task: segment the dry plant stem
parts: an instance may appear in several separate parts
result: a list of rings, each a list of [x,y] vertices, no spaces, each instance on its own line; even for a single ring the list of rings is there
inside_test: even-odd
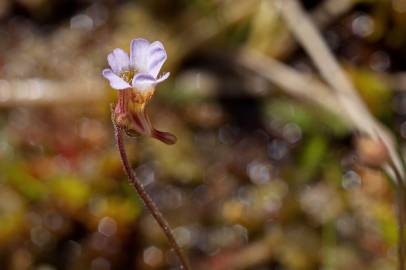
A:
[[[164,232],[169,241],[170,244],[179,258],[181,265],[181,269],[186,270],[191,270],[187,259],[180,247],[177,243],[172,232],[170,227],[168,223],[154,202],[145,190],[140,182],[135,175],[130,165],[123,141],[123,134],[121,129],[116,124],[113,119],[113,123],[115,135],[116,142],[124,169],[128,177],[130,184],[134,187],[148,209]]]
[[[337,115],[338,116],[342,117],[346,124],[352,127],[351,120],[347,119],[341,107],[337,102],[332,92],[331,88],[310,74],[306,74],[298,71],[285,64],[262,53],[245,47],[239,54],[237,61],[245,67],[256,72],[271,82],[278,86],[290,95],[299,99],[303,99],[312,102]]]
[[[320,33],[309,16],[297,0],[276,0],[281,13],[289,28],[311,58],[325,80],[334,89],[333,94],[343,109],[343,112],[351,121],[357,130],[374,138],[382,140],[387,148],[392,162],[403,178],[404,172],[402,165],[402,160],[397,151],[395,143],[391,134],[384,126],[374,119],[359,96],[352,83],[324,41]],[[388,165],[384,167],[390,176],[395,177],[392,167]]]
[[[309,75],[301,73],[278,61],[258,52],[252,51],[245,49],[240,53],[239,61],[242,65],[256,72],[273,83],[279,86],[291,95],[299,98],[303,98],[316,104],[342,117],[351,128],[353,127],[350,120],[342,111],[340,104],[336,102],[330,88]],[[397,185],[396,195],[397,197],[397,208],[398,230],[399,235],[398,242],[399,269],[404,270],[404,266],[406,246],[404,239],[405,206],[406,202],[405,193],[405,187],[401,175],[392,162],[390,165],[394,173],[395,181]]]
[[[324,41],[320,33],[301,5],[297,0],[277,0],[281,14],[285,20],[289,28],[312,59],[323,77],[331,86],[338,103],[342,106],[344,112],[354,125],[355,128],[373,138],[380,139],[384,142],[390,156],[390,161],[384,167],[388,174],[394,178],[397,186],[398,222],[399,234],[398,252],[399,270],[404,270],[405,248],[404,230],[405,190],[404,171],[401,158],[396,149],[396,145],[390,132],[377,121],[372,116],[359,96],[351,81],[347,76]]]

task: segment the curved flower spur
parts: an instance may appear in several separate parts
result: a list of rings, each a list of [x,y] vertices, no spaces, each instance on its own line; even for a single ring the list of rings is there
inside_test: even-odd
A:
[[[118,126],[126,131],[127,135],[131,136],[144,135],[155,138],[167,144],[174,144],[177,139],[173,134],[156,130],[152,125],[150,120],[145,110],[146,104],[154,94],[156,85],[165,80],[169,77],[169,72],[164,73],[162,76],[158,77],[160,70],[167,58],[166,52],[162,43],[157,41],[151,43],[144,39],[138,38],[131,41],[130,56],[123,50],[119,48],[114,49],[107,57],[110,69],[104,69],[102,73],[105,78],[109,81],[111,87],[118,90],[118,101],[115,106],[113,113],[114,120]]]

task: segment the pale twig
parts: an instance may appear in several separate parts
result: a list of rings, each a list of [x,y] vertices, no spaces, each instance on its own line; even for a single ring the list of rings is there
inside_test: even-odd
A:
[[[38,105],[73,104],[90,103],[94,102],[107,101],[108,98],[107,91],[103,91],[104,82],[102,81],[100,77],[92,77],[88,78],[77,78],[74,80],[64,80],[66,81],[51,80],[40,78],[0,80],[0,106],[5,107],[9,106],[24,105],[36,106]]]
[[[281,13],[289,28],[302,45],[313,61],[323,77],[331,86],[334,90],[334,94],[338,102],[342,107],[344,112],[353,123],[358,130],[374,138],[382,140],[388,150],[390,159],[384,169],[396,180],[398,196],[397,202],[398,206],[398,228],[399,232],[398,239],[398,254],[399,270],[404,270],[404,253],[405,249],[404,232],[404,208],[405,204],[404,191],[404,172],[401,158],[397,151],[393,137],[387,129],[374,119],[362,101],[352,83],[343,70],[323,40],[321,35],[311,20],[297,0],[277,0]]]
[[[374,138],[382,140],[388,150],[392,162],[397,169],[401,176],[403,181],[404,172],[402,164],[402,160],[397,151],[393,137],[385,127],[375,120],[366,107],[357,93],[350,80],[342,69],[322,38],[316,27],[300,5],[296,0],[278,0],[277,3],[282,15],[288,26],[310,56],[323,77],[331,86],[335,90],[334,93],[338,103],[340,103],[346,116],[351,120],[356,129]],[[391,176],[396,177],[390,166],[386,165],[385,169]]]
[[[113,119],[112,121],[114,126],[115,136],[117,147],[119,151],[121,160],[125,171],[128,177],[130,183],[136,190],[138,194],[154,218],[162,229],[179,259],[181,264],[181,269],[187,270],[191,270],[188,261],[186,257],[183,253],[179,245],[178,245],[170,227],[168,223],[154,202],[145,190],[142,184],[138,179],[134,173],[129,162],[127,154],[125,148],[123,140],[122,130],[117,125]]]
[[[271,58],[260,52],[248,49],[244,49],[239,53],[238,62],[243,66],[254,71],[279,87],[291,96],[313,102],[331,112],[341,117],[345,116],[342,111],[341,106],[337,106],[337,102],[332,94],[332,90],[319,80],[310,74],[304,74],[275,59]],[[349,126],[352,123],[347,119],[343,119]]]

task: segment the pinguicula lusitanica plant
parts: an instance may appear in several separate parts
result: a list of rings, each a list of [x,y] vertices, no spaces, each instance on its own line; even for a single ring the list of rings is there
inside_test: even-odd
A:
[[[115,106],[113,116],[116,123],[119,127],[125,130],[128,135],[144,135],[153,137],[167,144],[174,144],[176,141],[176,137],[168,132],[159,131],[153,128],[150,120],[145,110],[146,105],[153,95],[155,91],[155,87],[169,77],[169,71],[160,76],[159,75],[160,70],[167,58],[166,52],[162,43],[157,41],[151,43],[144,39],[138,38],[131,41],[130,55],[120,48],[115,49],[106,57],[111,68],[103,70],[102,74],[109,82],[111,87],[118,90],[118,101]]]
[[[146,105],[153,95],[155,91],[155,87],[169,77],[169,72],[165,73],[159,77],[160,70],[167,58],[166,52],[162,43],[157,41],[151,43],[144,39],[138,38],[131,41],[130,56],[123,50],[118,48],[113,50],[107,57],[110,69],[104,69],[102,73],[105,78],[109,81],[111,87],[118,91],[118,100],[112,110],[112,119],[115,131],[115,138],[124,169],[130,181],[149,210],[166,235],[172,247],[180,259],[181,268],[186,270],[190,269],[188,262],[181,249],[177,243],[171,230],[168,223],[163,216],[156,205],[145,190],[132,169],[124,146],[122,131],[124,130],[129,136],[140,135],[150,136],[157,139],[167,144],[174,144],[176,141],[176,137],[168,132],[159,131],[153,128],[150,120],[145,110]]]

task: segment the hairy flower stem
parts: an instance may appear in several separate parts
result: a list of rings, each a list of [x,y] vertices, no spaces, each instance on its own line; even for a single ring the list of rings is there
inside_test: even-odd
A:
[[[405,203],[406,205],[405,196],[405,186],[404,181],[400,173],[397,169],[397,167],[392,165],[393,170],[395,174],[396,181],[398,186],[396,190],[397,200],[397,208],[398,230],[398,270],[405,270],[405,256],[406,246],[404,233],[405,223]]]
[[[191,270],[188,261],[186,257],[183,253],[180,247],[177,243],[174,236],[168,223],[154,202],[145,190],[142,184],[138,179],[131,168],[125,148],[123,140],[123,135],[121,128],[117,125],[113,119],[113,123],[115,134],[116,143],[119,151],[123,167],[128,177],[130,184],[134,187],[146,206],[149,210],[156,221],[162,229],[168,239],[170,244],[179,258],[182,270]]]

